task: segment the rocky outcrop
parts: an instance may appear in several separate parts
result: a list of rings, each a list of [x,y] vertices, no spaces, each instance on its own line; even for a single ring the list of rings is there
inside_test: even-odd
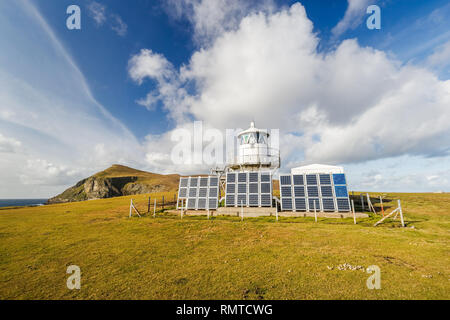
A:
[[[66,190],[62,193],[48,200],[48,204],[72,202],[108,198],[120,196],[157,192],[170,191],[176,190],[178,178],[176,174],[167,176],[145,172],[122,166],[115,165],[104,171],[90,177],[82,180],[72,187]],[[120,175],[124,173],[134,173],[137,175],[123,176],[110,176],[113,175]]]

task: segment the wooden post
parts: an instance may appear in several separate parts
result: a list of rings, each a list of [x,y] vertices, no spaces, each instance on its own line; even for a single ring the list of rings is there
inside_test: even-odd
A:
[[[374,227],[381,223],[386,219],[391,216],[395,213],[398,212],[399,208],[396,209],[390,213],[374,224]]]
[[[351,200],[352,210],[354,222],[355,225],[356,223],[356,217],[354,204],[354,200],[353,199]]]
[[[364,212],[365,211],[364,200],[363,194],[360,194],[361,201],[362,207],[362,212]]]
[[[243,208],[243,202],[241,199],[241,221],[243,221],[243,215],[244,217]]]
[[[276,202],[275,201],[276,213],[276,221],[278,221],[278,207]]]
[[[400,215],[402,227],[405,227],[403,215],[402,210],[401,203],[399,199],[398,202],[398,207]]]
[[[164,212],[164,196],[162,196],[162,209]]]
[[[157,203],[156,198],[155,196],[154,203],[154,210],[153,217],[156,217],[156,205]]]
[[[316,204],[315,200],[313,200],[314,208],[315,222],[317,222],[317,215],[316,208]]]
[[[151,200],[151,196],[149,196],[148,201],[148,213],[150,213]]]
[[[131,218],[132,214],[132,198],[130,202],[129,214],[129,218]]]
[[[181,213],[180,218],[183,219],[184,213],[184,209],[180,211],[182,212]],[[187,211],[187,199],[185,200],[186,202],[186,207],[185,208]],[[183,204],[184,200],[182,200],[182,207],[184,207]]]

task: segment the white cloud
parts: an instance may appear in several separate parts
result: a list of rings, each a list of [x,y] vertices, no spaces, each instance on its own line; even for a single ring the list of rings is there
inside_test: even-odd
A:
[[[111,17],[112,20],[111,25],[111,29],[116,32],[119,36],[125,36],[127,33],[128,28],[127,24],[123,21],[121,17],[115,14],[114,13]]]
[[[21,181],[26,185],[40,185],[38,186],[47,185],[56,186],[72,184],[74,180],[79,180],[83,177],[79,171],[69,168],[65,166],[59,166],[45,160],[41,159],[28,159],[25,167],[22,174],[20,176]]]
[[[194,31],[194,40],[199,44],[208,44],[226,31],[230,31],[237,28],[242,18],[251,13],[262,11],[269,12],[276,9],[273,0],[180,0],[169,0],[166,4],[165,9],[171,17],[178,19],[186,19],[192,24]]]
[[[97,26],[102,26],[106,24],[118,35],[123,37],[127,34],[128,26],[118,14],[112,13],[107,9],[106,5],[100,3],[95,1],[92,2],[87,5],[89,15],[93,18]]]
[[[379,50],[359,46],[356,40],[347,40],[338,45],[335,50],[320,54],[317,49],[318,39],[303,7],[298,3],[274,13],[260,13],[247,15],[236,30],[226,31],[206,48],[196,51],[188,63],[175,72],[172,65],[161,55],[144,51],[132,58],[131,62],[144,61],[151,56],[158,68],[149,63],[147,68],[139,68],[141,74],[134,70],[135,80],[140,81],[146,76],[172,89],[150,93],[151,97],[163,97],[164,106],[179,124],[194,119],[204,120],[207,124],[218,128],[245,127],[252,118],[262,127],[281,128],[281,145],[283,149],[283,162],[291,165],[300,162],[350,163],[403,155],[433,156],[449,154],[450,146],[450,81],[440,81],[431,71],[412,65],[403,66]],[[182,91],[189,86],[195,86],[195,92]]]
[[[445,68],[449,66],[450,66],[450,40],[442,45],[436,48],[433,52],[427,59],[426,64],[434,68]]]
[[[94,1],[95,2],[92,2],[87,6],[89,14],[94,20],[98,26],[100,26],[104,24],[107,18],[106,17],[106,6]]]
[[[374,4],[375,1],[367,0],[348,0],[348,6],[344,16],[332,30],[333,36],[337,37],[343,34],[348,30],[355,29],[362,21],[362,17],[366,14],[366,10],[369,4]]]
[[[13,138],[6,137],[4,136],[0,133],[0,153],[12,153],[17,151],[17,149],[21,147],[22,143],[19,141]]]
[[[138,166],[144,165],[144,153],[136,139],[126,127],[106,110],[94,97],[84,77],[51,28],[33,5],[28,0],[5,4],[0,3],[0,36],[4,41],[0,55],[0,108],[1,148],[4,152],[0,158],[0,180],[6,184],[0,187],[0,197],[43,197],[57,194],[81,177],[85,177],[114,163],[120,163]],[[33,54],[29,55],[29,47],[33,47]],[[17,22],[23,27],[17,29]],[[39,59],[39,67],[35,66]]]

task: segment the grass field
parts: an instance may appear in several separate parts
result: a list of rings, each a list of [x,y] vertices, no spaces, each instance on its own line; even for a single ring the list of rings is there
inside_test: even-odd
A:
[[[0,210],[0,299],[435,299],[450,299],[450,194],[389,194],[389,198],[402,200],[407,228],[399,228],[399,222],[389,222],[377,227],[372,226],[377,217],[360,220],[355,227],[351,219],[319,219],[319,224],[308,218],[283,218],[277,223],[273,217],[247,219],[242,222],[236,217],[218,217],[208,220],[204,217],[179,217],[159,212],[156,219],[150,216],[128,218],[129,197],[29,208],[6,209]],[[365,281],[370,275],[362,270],[339,270],[338,266],[345,263],[356,266],[378,265],[381,269],[381,290],[368,290]],[[66,286],[66,267],[77,264],[81,269],[81,290],[68,290]],[[141,211],[146,211],[146,195],[133,196]],[[173,194],[166,193],[166,198],[172,198]]]

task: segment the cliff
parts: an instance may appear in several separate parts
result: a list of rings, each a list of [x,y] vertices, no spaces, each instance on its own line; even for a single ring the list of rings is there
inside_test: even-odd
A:
[[[74,186],[66,190],[62,193],[48,200],[48,204],[71,202],[98,199],[128,195],[149,193],[153,192],[176,191],[178,187],[179,175],[175,174],[169,175],[164,175],[147,172],[120,165],[114,165],[109,168],[80,181]]]

